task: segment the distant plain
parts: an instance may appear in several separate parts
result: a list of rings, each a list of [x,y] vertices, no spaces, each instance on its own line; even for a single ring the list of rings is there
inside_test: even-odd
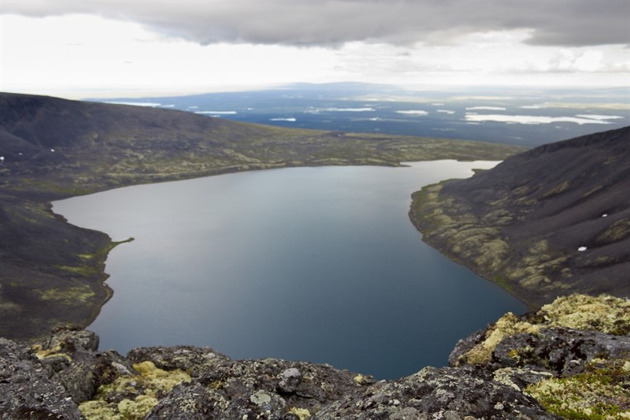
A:
[[[216,93],[171,97],[95,99],[106,102],[116,102],[183,110],[209,116],[285,127],[437,137],[506,143],[530,147],[624,126],[630,121],[630,88],[583,88],[579,89],[539,88],[456,88],[441,90],[408,90],[389,85],[376,85],[356,83],[334,83],[330,84],[294,84],[266,90]]]

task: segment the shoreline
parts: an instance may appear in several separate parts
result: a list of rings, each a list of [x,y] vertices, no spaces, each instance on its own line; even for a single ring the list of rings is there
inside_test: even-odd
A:
[[[71,327],[86,328],[97,318],[104,305],[112,298],[114,291],[106,282],[109,276],[104,270],[106,261],[110,251],[120,244],[126,243],[134,240],[134,238],[130,238],[120,241],[111,241],[110,237],[110,243],[102,250],[98,252],[99,259],[94,261],[95,265],[101,267],[100,272],[96,273],[91,281],[96,287],[100,287],[101,291],[105,293],[101,303],[92,308],[89,315],[82,319],[75,319],[72,323],[60,325],[56,327]],[[186,179],[197,179],[212,176],[223,175],[233,173],[254,171],[258,170],[290,168],[304,166],[296,165],[286,165],[266,165],[259,167],[245,169],[241,167],[234,171],[234,167],[224,168],[211,175],[204,175],[200,176],[194,175],[184,178],[177,176],[170,179],[161,179],[157,182],[149,182],[150,184],[164,182],[169,182],[178,181]],[[377,165],[371,163],[367,165],[371,166],[390,167],[404,167],[406,163],[411,164],[417,162],[426,162],[427,160],[422,161],[409,161],[401,162],[397,164]],[[367,166],[364,164],[349,164],[345,165],[309,165],[304,167],[337,166]],[[105,188],[89,192],[88,194],[107,191],[112,188]],[[65,223],[72,226],[63,216],[53,212],[52,214],[63,219]],[[147,184],[144,182],[125,185],[124,187]],[[478,161],[478,159],[464,160],[470,162]],[[107,232],[98,232],[109,237]],[[88,231],[91,229],[82,228],[78,228]],[[117,186],[113,188],[122,188],[123,186]],[[33,337],[33,339],[40,339],[41,337]],[[454,160],[452,159],[437,159],[440,160]],[[46,204],[51,206],[51,201]]]
[[[455,253],[451,252],[447,249],[451,246],[447,239],[437,235],[431,235],[432,232],[439,231],[444,227],[431,220],[431,213],[438,204],[437,198],[429,198],[431,193],[439,194],[439,191],[444,184],[452,180],[452,179],[425,186],[412,194],[411,199],[410,207],[408,215],[411,223],[421,235],[424,242],[457,264],[467,268],[486,281],[498,286],[527,306],[528,311],[537,310],[545,303],[534,302],[523,293],[516,292],[513,287],[490,273],[481,269],[479,265],[476,265],[472,259],[466,259]],[[494,239],[499,240],[496,236]],[[449,226],[448,222],[445,226]]]

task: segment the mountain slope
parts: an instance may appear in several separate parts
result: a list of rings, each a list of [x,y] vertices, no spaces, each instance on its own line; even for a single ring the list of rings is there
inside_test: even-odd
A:
[[[76,193],[75,188],[101,188],[135,183],[214,174],[224,172],[270,167],[309,165],[355,164],[397,165],[404,160],[462,159],[501,159],[523,148],[469,141],[427,138],[290,129],[229,121],[180,111],[74,101],[32,95],[0,94],[0,153],[5,159],[0,173],[6,175],[2,181],[7,187],[20,177],[44,177],[58,186],[69,188],[68,193]]]
[[[108,235],[75,227],[50,212],[49,201],[125,185],[205,176],[228,172],[289,166],[340,165],[344,164],[399,165],[401,161],[441,159],[501,159],[520,150],[516,147],[466,141],[289,129],[234,122],[180,111],[73,101],[41,96],[0,94],[0,248],[0,336],[15,338],[30,338],[48,334],[51,328],[61,325],[88,325],[112,293],[102,282],[107,276],[103,271],[105,258],[113,245]]]
[[[430,186],[415,194],[410,215],[413,222],[423,234],[426,241],[485,277],[495,281],[532,305],[537,305],[551,301],[555,296],[575,292],[595,294],[605,292],[620,296],[630,296],[630,127],[619,129],[546,145],[507,159],[492,170],[478,174],[471,178]]]

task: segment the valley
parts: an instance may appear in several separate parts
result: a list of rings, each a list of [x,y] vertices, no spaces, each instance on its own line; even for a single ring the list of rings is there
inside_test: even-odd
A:
[[[105,284],[104,262],[113,244],[106,234],[74,227],[50,212],[50,201],[128,185],[193,178],[240,171],[298,166],[351,165],[373,165],[396,166],[402,162],[443,159],[470,160],[501,160],[524,149],[519,146],[426,137],[289,129],[236,122],[179,111],[130,106],[71,101],[56,98],[26,95],[2,94],[0,98],[0,146],[4,160],[0,167],[2,258],[0,335],[11,338],[28,339],[44,335],[57,326],[85,326],[94,319],[112,293]]]

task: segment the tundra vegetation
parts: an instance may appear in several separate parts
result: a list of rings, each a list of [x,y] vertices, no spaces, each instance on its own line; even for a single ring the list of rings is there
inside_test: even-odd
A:
[[[630,296],[630,195],[630,127],[627,127],[542,146],[509,158],[491,170],[479,173],[471,178],[426,186],[413,195],[410,218],[422,233],[425,241],[482,276],[497,283],[533,307],[548,303],[558,296],[576,292],[593,294],[608,293],[624,297]]]

